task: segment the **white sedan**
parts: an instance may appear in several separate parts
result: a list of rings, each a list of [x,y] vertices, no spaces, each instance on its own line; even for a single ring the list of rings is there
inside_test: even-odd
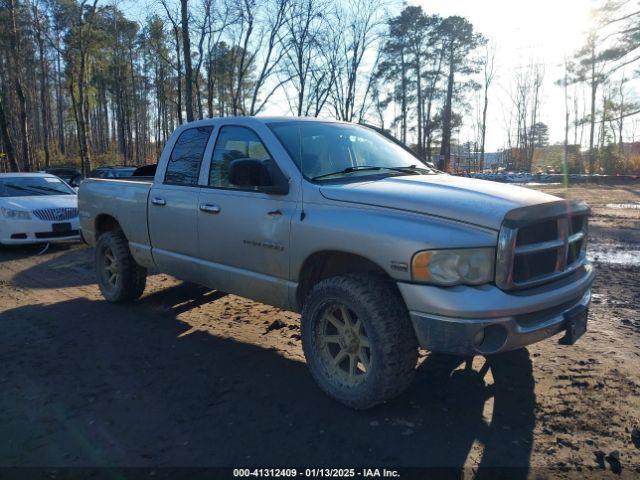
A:
[[[0,175],[0,245],[20,244],[45,243],[80,239],[79,232],[78,207],[76,192],[63,181],[56,176],[44,173],[9,173]]]

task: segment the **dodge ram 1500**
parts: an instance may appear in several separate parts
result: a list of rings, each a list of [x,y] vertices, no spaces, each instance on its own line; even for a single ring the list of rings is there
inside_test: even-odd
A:
[[[417,361],[418,348],[464,355],[486,355],[518,348],[563,332],[562,342],[571,344],[585,332],[594,270],[586,258],[588,206],[525,188],[443,174],[415,156],[410,150],[372,128],[353,124],[309,119],[243,117],[202,120],[180,126],[165,145],[154,178],[88,179],[81,184],[79,195],[80,223],[84,239],[95,248],[96,279],[105,298],[113,302],[133,301],[142,295],[148,268],[153,268],[195,283],[301,313],[302,346],[311,372],[321,389],[340,402],[356,408],[366,408],[396,396],[410,384]]]

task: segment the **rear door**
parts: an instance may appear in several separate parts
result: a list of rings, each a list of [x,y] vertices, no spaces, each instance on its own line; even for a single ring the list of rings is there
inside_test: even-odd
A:
[[[186,127],[178,134],[163,172],[158,172],[149,196],[148,212],[149,229],[154,260],[161,270],[186,280],[202,283],[202,274],[198,260],[198,214],[199,180],[202,161],[207,149],[214,126]]]

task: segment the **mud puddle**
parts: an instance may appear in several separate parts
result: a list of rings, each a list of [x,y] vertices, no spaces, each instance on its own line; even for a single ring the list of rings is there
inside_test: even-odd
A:
[[[634,249],[622,244],[601,244],[593,243],[588,245],[587,256],[590,261],[610,264],[632,266],[640,266],[640,249],[638,249],[636,245],[633,245]]]

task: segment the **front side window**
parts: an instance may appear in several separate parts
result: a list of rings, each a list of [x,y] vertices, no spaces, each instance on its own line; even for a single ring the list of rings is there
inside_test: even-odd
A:
[[[14,177],[6,177],[0,178],[0,197],[16,197],[33,196],[56,195],[75,195],[75,191],[58,178],[52,177],[24,176],[18,176]]]
[[[170,156],[165,177],[165,183],[168,184],[193,186],[197,186],[201,162],[213,127],[209,126],[190,128],[181,133],[177,141]]]
[[[357,176],[384,174],[434,173],[422,161],[395,143],[369,128],[351,124],[315,122],[285,122],[270,124],[269,126],[303,174],[310,179],[336,179]]]
[[[213,153],[209,175],[209,185],[214,187],[229,188],[235,188],[235,186],[229,182],[228,178],[229,164],[234,160],[244,158],[249,158],[263,161],[272,159],[265,146],[255,132],[248,128],[236,126],[225,126],[220,129]]]

